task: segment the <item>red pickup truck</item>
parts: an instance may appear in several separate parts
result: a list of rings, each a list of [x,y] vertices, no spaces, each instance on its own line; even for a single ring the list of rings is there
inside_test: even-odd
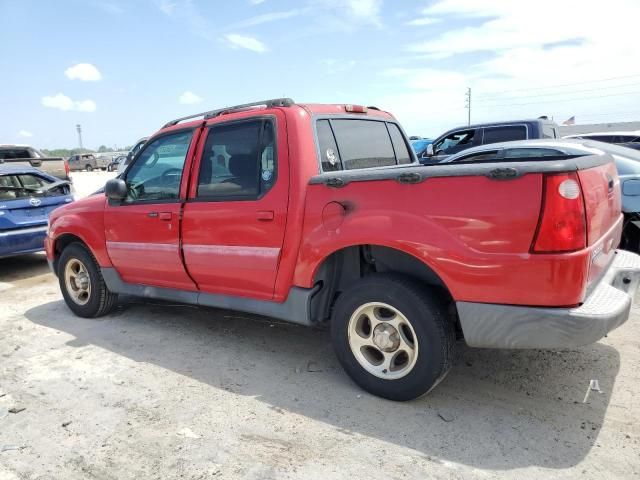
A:
[[[394,116],[370,106],[296,104],[289,99],[277,99],[213,111],[171,121],[150,139],[121,176],[106,183],[105,191],[52,212],[46,243],[47,255],[69,309],[84,318],[108,314],[120,293],[255,313],[306,325],[330,324],[336,355],[352,379],[370,393],[396,400],[412,399],[432,389],[450,369],[456,336],[471,346],[497,348],[564,348],[593,343],[627,320],[640,275],[640,256],[617,249],[622,225],[619,179],[610,155],[591,155],[559,160],[549,157],[518,162],[420,166]]]

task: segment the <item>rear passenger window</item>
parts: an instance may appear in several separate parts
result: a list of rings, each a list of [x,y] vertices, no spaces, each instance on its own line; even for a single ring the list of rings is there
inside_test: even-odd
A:
[[[401,132],[399,128],[396,124],[388,123],[387,125],[398,164],[408,164],[412,162],[407,145]]]
[[[31,158],[29,151],[25,149],[4,149],[0,151],[0,159],[27,159]]]
[[[342,170],[342,164],[332,130],[328,120],[319,120],[317,123],[317,133],[320,150],[322,171],[327,172]]]
[[[411,163],[411,157],[406,143],[397,125],[383,121],[369,120],[336,119],[334,120],[318,120],[317,125],[318,144],[322,168],[324,172],[340,170],[349,170],[388,166]]]
[[[484,129],[483,144],[487,144],[511,141],[527,139],[527,132],[525,126],[504,126],[502,127],[492,127]]]
[[[214,126],[209,131],[200,165],[197,194],[198,198],[217,200],[247,200],[256,199],[272,188],[276,177],[276,165],[275,136],[272,122],[267,120],[255,120],[245,122]]]

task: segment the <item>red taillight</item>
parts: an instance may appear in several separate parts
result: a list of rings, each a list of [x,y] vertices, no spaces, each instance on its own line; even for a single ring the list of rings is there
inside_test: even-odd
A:
[[[348,104],[350,105],[345,105],[345,110],[346,112],[355,113],[367,113],[368,109],[367,107],[359,105],[354,105]]]
[[[548,174],[544,176],[542,209],[537,230],[532,247],[532,253],[553,253],[577,251],[586,247],[586,222],[584,201],[578,176],[575,172],[558,174]]]
[[[67,177],[70,175],[70,170],[68,162],[68,160],[64,160],[64,165],[65,173]]]

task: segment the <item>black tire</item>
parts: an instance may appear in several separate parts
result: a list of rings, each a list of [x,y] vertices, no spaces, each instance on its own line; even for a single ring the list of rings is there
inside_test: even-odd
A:
[[[67,306],[77,315],[86,318],[93,318],[103,316],[111,312],[117,303],[118,295],[109,291],[105,283],[98,265],[90,251],[81,243],[76,242],[68,245],[61,254],[58,263],[58,276],[60,288]],[[68,291],[65,278],[65,269],[68,263],[75,259],[79,260],[86,268],[90,280],[91,290],[88,300],[85,304],[81,305],[75,302]]]
[[[93,170],[93,169],[91,165],[87,165],[86,164],[85,169],[88,172],[92,172]]]
[[[414,399],[428,392],[442,380],[450,369],[453,359],[455,343],[455,331],[453,323],[448,319],[446,306],[431,290],[410,278],[396,274],[374,274],[364,278],[342,293],[335,304],[331,324],[331,332],[333,347],[342,366],[355,383],[368,392],[384,398],[396,401],[405,401]],[[379,378],[363,368],[352,352],[349,343],[348,327],[351,317],[357,309],[363,305],[372,302],[379,302],[390,305],[402,313],[410,323],[414,331],[419,348],[415,364],[405,376],[395,379]]]

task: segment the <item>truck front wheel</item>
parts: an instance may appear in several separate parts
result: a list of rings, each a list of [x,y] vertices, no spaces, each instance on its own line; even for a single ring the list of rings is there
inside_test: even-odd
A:
[[[92,172],[93,168],[92,166],[88,164],[88,165],[85,166],[85,170],[88,172]]]
[[[446,310],[434,293],[410,278],[393,274],[376,274],[364,278],[342,293],[335,305],[331,326],[332,342],[338,359],[349,376],[363,389],[375,395],[392,400],[403,401],[414,399],[430,391],[449,371],[453,355],[455,340],[454,326],[447,317]]]
[[[116,304],[118,296],[108,290],[98,265],[90,252],[81,243],[72,243],[63,250],[58,261],[58,278],[62,294],[67,305],[77,316],[88,318],[92,318],[105,315],[111,311]]]

